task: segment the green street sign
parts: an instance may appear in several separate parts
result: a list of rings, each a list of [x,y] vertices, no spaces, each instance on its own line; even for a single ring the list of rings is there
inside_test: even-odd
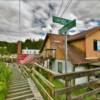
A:
[[[62,18],[54,16],[53,17],[53,22],[58,23],[64,25],[68,24],[68,23],[72,21],[70,20],[69,20]]]
[[[64,33],[70,29],[76,26],[76,20],[74,20],[70,22],[60,29],[59,32],[60,34]]]

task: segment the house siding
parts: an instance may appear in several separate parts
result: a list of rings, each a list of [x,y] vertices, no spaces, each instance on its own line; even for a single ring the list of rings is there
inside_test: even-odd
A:
[[[54,72],[58,72],[58,62],[62,62],[62,73],[66,73],[65,70],[65,61],[64,60],[60,60],[56,59],[52,64],[52,69]],[[67,72],[73,72],[73,68],[74,68],[72,63],[69,61],[67,61]]]
[[[83,52],[85,52],[86,48],[85,50],[85,39],[81,39],[83,40],[79,40],[71,42],[70,45],[74,46],[79,49]]]
[[[98,31],[96,32],[91,34],[87,36],[86,37],[86,58],[91,58],[96,59],[94,58],[100,57],[100,51],[98,51],[94,50],[94,40],[100,40],[100,31]]]
[[[64,54],[60,48],[56,48],[56,59],[61,60],[63,60],[65,58]]]
[[[74,65],[69,61],[67,61],[67,73],[80,71],[84,71],[88,69],[89,68],[85,68],[87,67],[81,65],[77,66],[74,68]],[[52,71],[59,73],[58,72],[58,62],[62,62],[63,63],[62,72],[62,73],[66,73],[65,70],[65,61],[63,60],[55,60],[52,65]],[[79,78],[75,79],[75,85],[84,83],[88,82],[88,77],[81,77],[83,78]],[[73,81],[72,80],[72,82],[73,82]]]
[[[84,83],[88,82],[88,77],[83,77],[75,79],[75,85]],[[80,66],[75,67],[75,72],[82,71],[84,71],[88,69],[89,68],[87,68],[84,66],[80,65]]]

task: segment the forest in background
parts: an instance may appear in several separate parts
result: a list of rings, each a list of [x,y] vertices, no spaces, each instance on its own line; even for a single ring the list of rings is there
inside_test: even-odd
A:
[[[2,42],[1,40],[0,45],[0,54],[4,55],[5,54],[13,54],[17,53],[17,43],[12,43]],[[24,42],[22,42],[22,49],[28,48],[29,49],[40,49],[42,45],[44,40],[41,39],[37,41],[28,39]]]

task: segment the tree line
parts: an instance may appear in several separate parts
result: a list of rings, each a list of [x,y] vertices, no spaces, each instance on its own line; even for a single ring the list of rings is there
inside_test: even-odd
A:
[[[3,54],[1,55],[6,54],[13,54],[17,53],[17,43],[13,43],[3,42],[1,40],[0,45],[0,54]],[[20,42],[22,43],[22,49],[28,48],[29,49],[40,49],[42,45],[44,40],[40,39],[37,41],[28,39],[24,42]]]

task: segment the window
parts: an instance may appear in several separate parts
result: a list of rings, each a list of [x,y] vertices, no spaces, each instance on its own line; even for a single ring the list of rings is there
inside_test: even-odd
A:
[[[58,72],[61,73],[62,73],[63,63],[62,62],[58,62]]]
[[[100,51],[100,40],[94,40],[94,50],[99,51]]]

